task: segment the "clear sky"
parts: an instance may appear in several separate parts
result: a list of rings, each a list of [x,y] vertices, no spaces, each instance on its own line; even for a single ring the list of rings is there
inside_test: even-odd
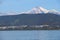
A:
[[[0,0],[0,12],[21,12],[29,10],[35,7],[39,6],[43,7],[47,9],[55,9],[59,11],[60,11],[60,0]]]

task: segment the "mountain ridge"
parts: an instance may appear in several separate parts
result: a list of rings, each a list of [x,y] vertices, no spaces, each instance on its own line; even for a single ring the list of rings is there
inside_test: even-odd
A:
[[[55,10],[56,9],[48,10],[42,7],[36,7],[32,8],[32,9],[25,12],[19,12],[21,13],[15,12],[10,12],[4,13],[0,12],[0,16],[10,15],[14,15],[25,14],[38,14],[45,13],[43,14],[52,13],[58,15],[60,15],[60,12]]]

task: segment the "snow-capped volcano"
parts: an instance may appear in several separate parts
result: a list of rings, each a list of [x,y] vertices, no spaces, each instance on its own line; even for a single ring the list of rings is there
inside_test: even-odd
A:
[[[22,13],[29,14],[35,14],[44,13],[44,14],[48,13],[59,14],[60,14],[60,12],[56,11],[55,9],[49,10],[46,9],[42,7],[36,7],[34,8],[33,8],[30,10],[26,12],[22,12]]]
[[[49,10],[46,9],[42,7],[36,7],[34,8],[33,8],[30,10],[26,12],[22,12],[25,13],[29,13],[27,14],[31,13],[30,14],[34,13],[32,14],[44,13],[48,13]]]
[[[39,14],[44,13],[45,14],[50,13],[60,15],[60,12],[56,11],[55,9],[49,10],[46,9],[42,7],[34,7],[36,8],[32,8],[32,9],[25,12],[19,12],[21,13],[17,12],[11,12],[1,13],[0,11],[0,16],[7,15],[13,15],[24,14]]]

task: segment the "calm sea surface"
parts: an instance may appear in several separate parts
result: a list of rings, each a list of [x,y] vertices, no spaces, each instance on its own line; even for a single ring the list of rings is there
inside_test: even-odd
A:
[[[34,31],[30,30],[31,31],[28,30],[26,31],[0,31],[0,40],[60,40],[60,30],[32,30]]]

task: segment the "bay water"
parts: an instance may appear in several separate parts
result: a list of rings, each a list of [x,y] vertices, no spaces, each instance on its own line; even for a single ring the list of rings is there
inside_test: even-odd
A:
[[[60,40],[60,30],[16,30],[14,31],[0,31],[0,40]]]

